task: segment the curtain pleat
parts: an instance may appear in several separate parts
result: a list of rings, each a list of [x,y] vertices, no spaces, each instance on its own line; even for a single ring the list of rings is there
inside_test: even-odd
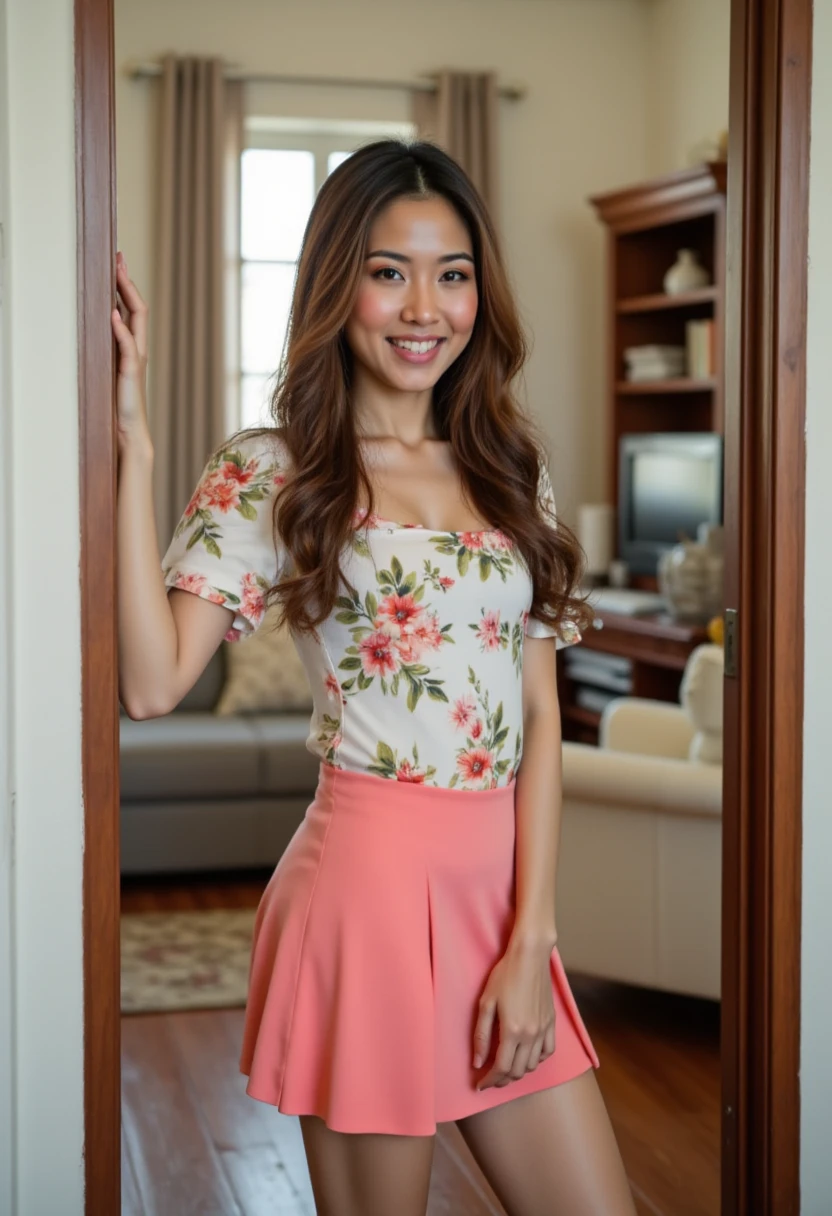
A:
[[[225,80],[222,59],[168,56],[164,56],[160,95],[156,229],[156,283],[152,333],[149,413],[154,445],[154,502],[160,539],[171,535],[209,454],[237,424],[239,368],[238,308],[239,292],[239,168],[243,142],[242,82]]]
[[[464,169],[484,198],[495,221],[498,217],[497,82],[494,72],[467,72],[444,70],[439,73],[435,95],[417,90],[412,97],[412,117],[421,137],[435,142],[450,154]]]

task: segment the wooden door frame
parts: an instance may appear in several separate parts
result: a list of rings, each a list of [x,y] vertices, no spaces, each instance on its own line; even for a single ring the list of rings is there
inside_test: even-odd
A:
[[[739,611],[739,675],[725,680],[725,814],[723,831],[722,1216],[785,1216],[799,1213],[799,1076],[803,686],[804,446],[811,0],[732,0],[726,299],[726,605]],[[120,1211],[119,788],[116,605],[116,451],[113,409],[116,353],[108,318],[115,299],[116,204],[113,0],[75,0],[77,226],[82,655],[82,763],[85,816],[83,876],[86,1213],[91,1216]]]
[[[809,158],[812,46],[812,0],[732,0],[728,184],[726,352],[726,606],[738,609],[738,678],[725,680],[724,793],[723,868],[722,1049],[722,1212],[784,1216],[799,1214],[800,1088],[800,991],[804,641],[805,413]]]

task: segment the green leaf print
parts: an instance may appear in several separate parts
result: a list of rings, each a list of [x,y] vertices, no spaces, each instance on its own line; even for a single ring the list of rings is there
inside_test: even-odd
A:
[[[219,559],[222,555],[220,547],[212,537],[206,535],[204,541],[207,552]]]
[[[440,702],[448,703],[448,698],[444,691],[435,684],[426,683],[425,688],[428,695],[432,700]]]
[[[382,762],[394,768],[396,765],[396,759],[392,748],[387,744],[380,741],[377,746],[377,756]]]
[[[403,576],[403,568],[398,558],[394,556],[391,562],[391,569],[396,583],[400,582]]]
[[[481,554],[479,558],[479,565],[480,581],[487,581],[490,575],[492,567],[492,563],[490,557],[486,554]]]
[[[470,551],[466,548],[462,548],[458,554],[457,563],[457,568],[460,575],[464,576],[467,572],[470,563],[471,555]]]
[[[349,656],[342,659],[339,663],[339,669],[349,671],[360,671],[362,668],[361,658]]]
[[[257,520],[257,511],[246,498],[241,496],[240,501],[237,505],[236,509],[241,516],[248,520],[253,521]]]
[[[367,614],[371,619],[376,617],[378,610],[378,602],[376,596],[369,590],[368,590],[365,597],[365,603]]]

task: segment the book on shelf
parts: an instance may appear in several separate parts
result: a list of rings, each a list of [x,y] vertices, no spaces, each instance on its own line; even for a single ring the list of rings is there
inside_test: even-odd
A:
[[[597,713],[601,713],[611,701],[617,698],[619,694],[586,687],[579,687],[576,691],[575,704],[584,709]]]
[[[577,648],[564,650],[564,661],[568,670],[576,663],[583,667],[590,667],[594,670],[611,672],[617,675],[631,676],[633,668],[633,660],[625,656],[610,654],[606,652]]]
[[[575,663],[568,668],[568,677],[583,686],[589,686],[606,689],[621,695],[631,695],[633,686],[632,676],[604,670],[592,664]]]
[[[623,355],[626,366],[625,377],[628,381],[635,382],[676,378],[684,375],[686,366],[686,347],[654,344],[624,348]]]
[[[711,378],[715,373],[715,328],[713,319],[689,320],[686,325],[687,375],[698,380]]]

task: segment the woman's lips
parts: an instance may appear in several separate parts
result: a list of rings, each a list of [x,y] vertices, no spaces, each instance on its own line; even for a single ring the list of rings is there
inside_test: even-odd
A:
[[[413,364],[426,364],[435,359],[445,338],[429,339],[421,341],[413,340],[412,346],[401,345],[399,341],[389,338],[388,342],[395,354],[404,361]],[[433,344],[426,350],[416,349],[412,347],[424,347],[428,341]]]

